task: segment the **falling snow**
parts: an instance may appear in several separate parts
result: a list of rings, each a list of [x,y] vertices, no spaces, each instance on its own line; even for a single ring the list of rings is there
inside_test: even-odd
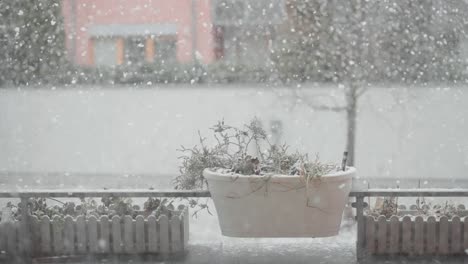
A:
[[[467,115],[468,43],[468,1],[444,0],[329,1],[317,0],[233,0],[191,1],[152,0],[130,1],[95,0],[16,0],[0,2],[0,159],[0,190],[8,192],[40,189],[81,190],[111,188],[123,189],[141,188],[170,189],[174,187],[173,179],[180,173],[180,147],[214,143],[200,138],[217,120],[224,120],[241,125],[255,116],[260,120],[270,144],[287,144],[290,148],[327,162],[340,162],[344,150],[348,151],[348,165],[358,168],[352,187],[356,190],[371,188],[379,190],[468,189],[465,173],[468,169]],[[221,236],[217,217],[204,213],[197,219],[191,219],[189,252],[186,263],[355,263],[355,228],[343,228],[338,237],[315,239],[234,239]],[[1,198],[0,207],[5,215],[18,214],[20,210]],[[327,203],[316,196],[311,196],[311,204]],[[100,249],[108,246],[104,240],[98,240]],[[2,216],[0,223],[13,220]],[[341,184],[338,189],[346,189],[347,185]]]

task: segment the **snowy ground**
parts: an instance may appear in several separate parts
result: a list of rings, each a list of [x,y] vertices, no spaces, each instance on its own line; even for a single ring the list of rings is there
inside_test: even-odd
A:
[[[339,236],[330,238],[324,238],[308,239],[304,238],[296,239],[247,239],[229,238],[225,237],[218,240],[199,242],[191,242],[188,248],[188,252],[183,258],[168,260],[149,260],[138,257],[124,257],[118,260],[114,259],[93,259],[87,258],[76,260],[65,260],[46,261],[40,263],[70,263],[68,264],[102,263],[125,264],[123,263],[142,264],[156,263],[167,264],[171,263],[178,264],[255,264],[311,264],[350,264],[357,263],[355,251],[355,229],[347,231],[342,231]],[[436,258],[414,259],[398,258],[388,258],[368,259],[368,263],[380,263],[384,264],[409,263],[427,264],[432,263],[436,264],[447,263],[466,263],[466,260],[462,258]]]
[[[176,175],[180,145],[191,146],[197,143],[197,129],[204,135],[209,135],[208,127],[223,118],[229,123],[240,124],[249,120],[254,116],[260,117],[268,131],[272,122],[281,121],[284,127],[278,141],[290,143],[292,150],[296,149],[313,154],[320,153],[321,159],[329,161],[340,161],[345,144],[345,117],[343,113],[312,111],[303,102],[338,104],[343,101],[342,89],[334,87],[301,90],[302,100],[293,100],[289,91],[284,88],[273,87],[232,85],[208,87],[188,86],[139,87],[121,87],[107,88],[91,87],[62,90],[41,89],[37,90],[0,90],[0,171],[13,172],[18,186],[40,186],[51,179],[51,175],[38,178],[27,177],[39,173],[60,172],[55,181],[58,187],[77,181],[105,187],[122,187],[126,183],[132,186],[138,179],[129,179],[129,174],[142,174],[152,176],[156,184],[170,185],[168,175]],[[467,107],[468,94],[465,87],[417,87],[371,88],[360,98],[357,133],[357,158],[358,174],[359,178],[378,177],[390,177],[400,181],[409,178],[462,178],[468,168]],[[99,175],[110,174],[121,179],[110,182],[104,176],[101,182],[98,177],[84,180],[80,175]],[[13,181],[0,174],[0,184]]]
[[[200,263],[253,264],[259,264],[263,263],[267,264],[300,263],[355,263],[356,261],[354,252],[353,243],[346,241],[345,237],[350,236],[346,233],[343,238],[317,239],[284,239],[277,241],[271,239],[259,241],[248,240],[244,239],[226,239],[216,242],[200,244],[193,244],[189,246],[189,251],[187,255],[183,260],[177,261],[168,261],[164,263]],[[116,263],[129,263],[127,260],[122,260]],[[141,263],[133,259],[131,263]],[[142,263],[152,263],[148,262],[141,261]]]

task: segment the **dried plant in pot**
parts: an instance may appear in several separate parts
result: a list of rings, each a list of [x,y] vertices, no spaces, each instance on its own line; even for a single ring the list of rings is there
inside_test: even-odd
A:
[[[322,163],[317,157],[311,161],[306,154],[296,153],[289,153],[286,145],[278,146],[269,143],[268,136],[261,126],[259,120],[255,119],[241,128],[230,126],[221,121],[212,128],[215,145],[208,146],[207,139],[200,136],[200,145],[191,149],[183,148],[182,164],[180,169],[181,175],[175,179],[177,189],[208,188],[213,199],[219,219],[222,234],[226,236],[239,237],[322,237],[338,235],[342,214],[348,198],[355,169],[344,165]]]

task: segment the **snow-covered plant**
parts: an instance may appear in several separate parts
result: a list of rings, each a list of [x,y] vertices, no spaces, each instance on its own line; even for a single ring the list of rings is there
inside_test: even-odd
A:
[[[464,206],[460,205],[456,206],[453,202],[447,201],[442,204],[438,203],[433,205],[431,202],[426,202],[423,197],[422,201],[418,198],[415,204],[406,209],[406,206],[399,205],[396,197],[385,197],[377,200],[382,202],[376,202],[375,206],[367,209],[367,214],[375,217],[384,216],[389,219],[392,216],[403,216],[407,214],[415,216],[421,216],[426,217],[431,216],[440,217],[445,216],[449,218],[449,219],[455,216],[463,216],[466,214],[466,210]]]
[[[412,206],[409,211],[415,215],[440,217],[445,216],[449,218],[449,219],[455,216],[464,216],[466,213],[466,208],[462,205],[456,205],[451,201],[445,201],[445,203],[438,203],[434,204],[430,202],[423,202],[423,205],[421,206],[418,204]]]
[[[180,174],[174,181],[176,189],[206,189],[207,185],[207,181],[203,176],[203,170],[207,168],[216,169],[222,169],[226,172],[235,174],[252,175],[269,175],[273,174],[292,175],[299,175],[309,180],[326,174],[339,169],[338,164],[329,164],[320,162],[317,155],[316,160],[309,160],[308,155],[296,152],[290,153],[287,145],[279,145],[271,144],[269,140],[266,132],[263,128],[259,119],[255,118],[240,128],[226,124],[224,120],[219,122],[210,129],[213,131],[213,145],[207,144],[207,139],[203,137],[199,134],[199,144],[191,148],[182,147],[180,151],[184,154],[180,158],[182,162],[180,166]]]
[[[157,217],[161,215],[165,215],[169,217],[183,209],[183,205],[176,206],[178,210],[175,210],[174,201],[169,199],[162,199],[150,197],[144,202],[143,209],[129,198],[111,197],[105,197],[101,199],[101,203],[91,198],[85,199],[81,199],[79,203],[71,202],[62,202],[53,198],[33,198],[29,199],[28,203],[31,210],[31,214],[38,217],[47,216],[51,218],[57,215],[61,217],[68,215],[75,217],[82,215],[86,217],[94,216],[98,218],[103,215],[107,215],[111,219],[114,215],[120,216],[129,215],[134,218],[138,215],[148,216],[153,215]],[[8,201],[7,206],[11,208],[11,217],[20,220],[22,216],[21,208],[20,204],[16,205]],[[54,204],[49,204],[46,200],[51,200]]]
[[[397,215],[398,211],[398,202],[396,198],[397,197],[384,197],[383,199],[381,198],[377,198],[376,206],[373,207],[368,209],[367,214],[372,216],[377,217],[381,215],[386,216],[384,217],[389,218],[394,215]]]

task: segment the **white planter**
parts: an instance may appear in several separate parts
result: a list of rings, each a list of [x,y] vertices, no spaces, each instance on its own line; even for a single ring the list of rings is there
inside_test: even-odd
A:
[[[338,234],[344,208],[347,202],[352,183],[352,178],[355,173],[355,168],[348,167],[346,171],[333,173],[311,181],[306,189],[304,179],[298,176],[276,175],[269,177],[253,175],[242,175],[224,174],[206,169],[203,174],[208,182],[210,192],[215,204],[219,219],[222,234],[226,236],[239,237],[320,237],[333,236]]]

